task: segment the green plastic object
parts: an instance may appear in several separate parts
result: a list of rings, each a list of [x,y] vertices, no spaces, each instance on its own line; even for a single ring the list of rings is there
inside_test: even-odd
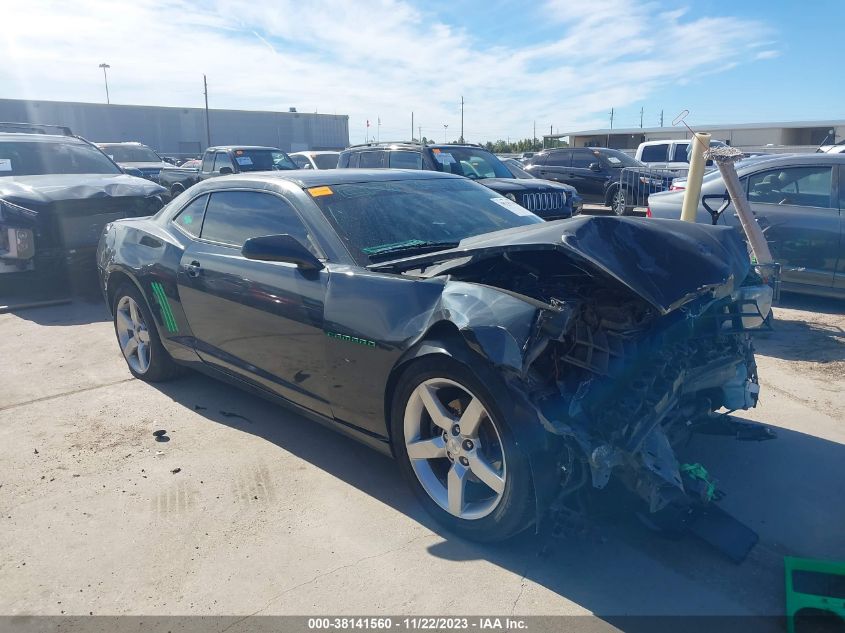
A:
[[[833,614],[845,620],[845,562],[837,562],[789,557],[784,557],[785,574],[787,633],[795,633],[795,615],[803,609],[811,609],[825,611]]]
[[[687,474],[690,478],[703,481],[707,486],[707,501],[712,501],[716,493],[716,487],[715,482],[711,479],[709,474],[705,467],[698,463],[693,463],[691,464],[683,464],[680,469],[683,473]]]

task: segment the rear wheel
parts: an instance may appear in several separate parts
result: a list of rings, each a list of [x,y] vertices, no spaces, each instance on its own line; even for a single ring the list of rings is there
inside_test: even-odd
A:
[[[611,196],[611,202],[610,207],[614,214],[618,216],[630,215],[633,209],[633,208],[629,203],[629,193],[622,187],[616,187]]]
[[[135,286],[125,284],[116,292],[113,307],[115,331],[121,351],[131,373],[137,378],[150,382],[166,381],[178,374],[180,369],[162,345],[155,322],[144,298]]]
[[[533,517],[533,495],[528,461],[516,444],[495,401],[481,382],[464,366],[447,357],[418,360],[408,368],[398,383],[391,416],[392,434],[395,452],[405,475],[426,510],[440,523],[461,536],[480,541],[497,541],[510,537],[529,525]]]
[[[184,187],[182,185],[176,184],[172,186],[171,191],[171,197],[174,198],[176,197],[185,191]]]

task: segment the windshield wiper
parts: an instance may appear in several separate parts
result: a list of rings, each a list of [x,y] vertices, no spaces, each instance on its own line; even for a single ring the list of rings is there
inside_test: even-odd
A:
[[[391,259],[398,253],[405,255],[421,254],[441,250],[447,250],[458,246],[460,242],[448,241],[428,241],[413,239],[407,241],[370,247],[362,249],[372,262],[382,261]]]

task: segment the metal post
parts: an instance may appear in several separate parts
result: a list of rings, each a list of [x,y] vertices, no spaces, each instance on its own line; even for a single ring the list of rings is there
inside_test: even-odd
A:
[[[702,182],[706,163],[704,152],[708,150],[711,135],[707,133],[700,133],[696,132],[693,136],[690,163],[682,207],[681,220],[695,223],[700,199]]]
[[[463,143],[465,142],[464,137],[464,99],[461,95],[461,127],[460,142]]]
[[[210,126],[209,112],[208,101],[208,96],[207,81],[205,73],[203,76],[204,89],[205,107],[205,114],[207,133],[207,147],[211,147]]]
[[[414,124],[414,113],[412,110],[411,115],[411,141],[413,141],[414,137],[413,138]]]
[[[448,124],[443,124],[444,130],[444,144],[447,143],[447,132]]]
[[[743,157],[742,151],[729,147],[721,147],[708,150],[702,158],[706,160],[711,159],[717,164],[730,197],[747,238],[753,254],[758,264],[765,266],[774,263],[766,238],[761,228],[755,219],[751,208],[733,163]]]
[[[110,100],[109,93],[107,78],[107,69],[110,68],[110,65],[106,63],[102,63],[98,66],[103,69],[105,86],[105,90],[107,99],[107,104],[110,104]]]

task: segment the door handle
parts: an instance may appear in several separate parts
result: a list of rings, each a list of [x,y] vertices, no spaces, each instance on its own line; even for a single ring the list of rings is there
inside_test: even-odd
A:
[[[194,260],[186,267],[186,271],[188,276],[194,278],[199,277],[201,271],[200,268],[200,264],[198,261]]]

